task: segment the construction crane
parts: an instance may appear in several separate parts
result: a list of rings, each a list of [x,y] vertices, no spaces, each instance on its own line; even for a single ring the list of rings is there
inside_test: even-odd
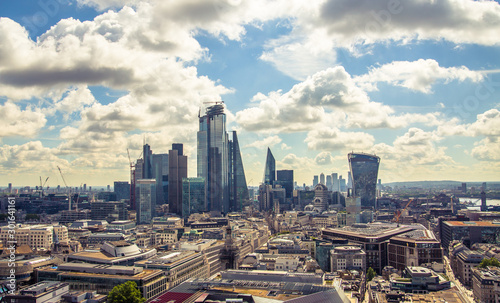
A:
[[[45,180],[46,181],[42,183],[42,178],[40,175],[40,185],[39,190],[40,198],[43,198],[43,189],[49,178],[48,176]]]
[[[410,199],[409,201],[403,210],[399,211],[396,213],[394,218],[396,223],[397,223],[398,228],[399,226],[399,219],[402,214],[414,200],[415,199]]]
[[[59,171],[63,181],[65,185],[68,190],[68,197],[69,209],[71,212],[71,188],[69,187],[68,186],[66,182],[62,172],[59,166],[57,166],[57,167]]]

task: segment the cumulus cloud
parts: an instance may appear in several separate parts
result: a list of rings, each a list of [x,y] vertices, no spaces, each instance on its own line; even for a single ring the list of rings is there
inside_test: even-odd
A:
[[[0,107],[0,137],[18,136],[27,137],[34,137],[45,125],[47,121],[44,114],[39,111],[29,106],[23,110],[17,105],[12,102],[8,101]]]
[[[57,165],[66,168],[70,165],[67,160],[59,158],[56,154],[57,150],[44,147],[40,141],[32,141],[21,145],[14,145],[10,146],[6,145],[0,147],[0,167],[2,167],[4,171],[8,171],[11,173],[31,172],[30,173],[36,172],[53,171],[57,169]]]
[[[259,149],[265,149],[269,147],[271,147],[277,144],[281,143],[282,139],[278,136],[274,135],[276,136],[270,136],[258,141],[255,141],[244,146],[245,147],[253,147]]]
[[[326,152],[321,152],[316,156],[314,160],[316,164],[321,165],[329,165],[333,163],[334,159],[331,154],[332,153]]]
[[[495,136],[493,137],[488,137],[479,141],[475,143],[475,147],[472,149],[471,154],[476,159],[484,161],[500,161],[500,136]]]
[[[318,150],[336,151],[343,150],[369,150],[373,145],[375,140],[372,135],[362,132],[343,132],[336,128],[324,127],[309,132],[305,141],[307,144],[309,149]]]
[[[480,72],[472,71],[465,67],[453,67],[447,68],[439,66],[438,62],[432,59],[421,59],[412,62],[404,61],[395,61],[370,70],[367,74],[360,76],[355,79],[358,84],[366,90],[375,90],[377,82],[384,82],[392,85],[399,86],[424,93],[431,93],[431,89],[433,84],[440,80],[447,82],[454,80],[462,81],[469,80],[475,82],[483,80],[483,76]]]

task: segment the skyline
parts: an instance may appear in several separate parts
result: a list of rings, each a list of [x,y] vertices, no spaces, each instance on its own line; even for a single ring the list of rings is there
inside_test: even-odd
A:
[[[35,5],[25,0],[0,3],[0,125],[0,186],[37,185],[40,177],[49,177],[48,186],[64,185],[56,167],[60,165],[69,186],[101,185],[130,180],[127,147],[133,162],[139,157],[144,139],[155,153],[166,153],[172,143],[183,143],[188,160],[188,177],[196,177],[196,138],[199,110],[209,102],[225,100],[228,132],[236,129],[248,185],[254,186],[262,182],[268,146],[276,158],[276,170],[293,169],[296,183],[312,184],[313,175],[337,173],[347,179],[349,152],[364,152],[380,156],[379,177],[383,183],[403,181],[448,180],[469,182],[500,181],[500,36],[500,4],[496,1],[445,0],[412,2],[327,0],[311,3],[300,1],[191,0],[187,1],[133,0],[41,0]]]

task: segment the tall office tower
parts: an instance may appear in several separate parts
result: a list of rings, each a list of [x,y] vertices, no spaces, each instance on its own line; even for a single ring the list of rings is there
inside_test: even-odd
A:
[[[223,206],[229,206],[229,192],[228,179],[229,175],[228,166],[228,136],[226,130],[226,116],[224,113],[224,106],[220,103],[207,108],[204,116],[199,117],[199,130],[197,134],[197,176],[205,179],[207,183],[207,210],[214,212],[226,212],[229,210]]]
[[[278,184],[284,188],[286,192],[286,198],[288,199],[292,199],[293,197],[294,182],[293,177],[293,170],[278,170],[277,173],[277,179],[274,184]]]
[[[319,183],[319,179],[318,175],[314,175],[313,180],[313,187],[314,187]]]
[[[325,185],[325,176],[322,172],[320,175],[320,183],[324,185]]]
[[[140,179],[144,179],[143,176],[144,160],[142,159],[137,159],[135,167],[135,181],[139,180]]]
[[[268,211],[272,209],[273,205],[273,196],[272,185],[262,184],[259,187],[259,194],[258,199],[259,201],[260,211]]]
[[[162,205],[168,203],[168,186],[169,164],[169,154],[153,154],[152,156],[153,172],[153,176],[156,181],[156,201],[157,205]]]
[[[353,187],[353,182],[352,175],[351,171],[348,172],[347,187],[348,189],[352,189]]]
[[[109,193],[110,189],[110,185],[107,185],[107,190]]]
[[[375,207],[376,203],[376,187],[380,158],[376,156],[362,153],[348,153],[348,159],[353,181],[353,195],[361,198],[361,206]]]
[[[486,195],[485,191],[482,191],[481,194],[481,203],[480,210],[483,211],[488,211],[488,209],[486,201]]]
[[[129,182],[123,181],[115,181],[114,184],[114,192],[116,195],[117,202],[123,199],[127,199],[126,200],[130,199],[130,186]],[[84,187],[84,191],[86,191],[85,185]]]
[[[182,182],[183,178],[187,178],[187,156],[179,154],[179,150],[182,151],[182,149],[176,148],[169,151],[168,159],[169,163],[168,174],[168,192],[169,212],[177,214],[182,216]],[[180,145],[176,144],[177,148]]]
[[[488,183],[484,182],[482,184],[482,191],[486,192],[487,190],[487,184]]]
[[[191,214],[196,213],[207,212],[206,203],[206,181],[202,178],[182,178],[182,217],[187,217]]]
[[[230,175],[229,180],[229,187],[230,191],[229,196],[229,211],[234,211],[238,212],[243,210],[243,204],[249,200],[249,196],[247,184],[238,140],[236,131],[232,131],[232,141],[229,141],[229,162],[229,171]]]
[[[335,192],[340,191],[340,186],[338,178],[338,173],[333,173],[331,174],[332,178],[332,191]]]
[[[83,184],[83,191],[86,192],[87,190],[87,184]]]
[[[263,183],[267,185],[273,185],[273,184],[276,179],[276,170],[275,159],[269,147],[268,147],[265,167],[264,178]]]
[[[136,181],[136,208],[137,214],[136,218],[137,224],[150,224],[154,214],[156,202],[156,179],[140,179]]]
[[[8,193],[12,193],[12,183],[8,183]]]
[[[342,175],[340,175],[338,180],[339,186],[339,191],[341,192],[345,192],[347,191],[346,180],[342,178]]]
[[[325,184],[330,191],[332,191],[333,186],[332,177],[331,175],[326,175],[326,184]]]
[[[153,177],[152,164],[152,152],[149,145],[144,143],[143,148],[143,170],[142,174],[143,174],[142,178],[145,179],[152,179]]]
[[[467,189],[466,183],[462,183],[461,185],[461,189],[462,193],[466,193],[466,187]]]

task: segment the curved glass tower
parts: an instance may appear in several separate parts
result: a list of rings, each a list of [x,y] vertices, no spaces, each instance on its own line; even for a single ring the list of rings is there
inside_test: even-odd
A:
[[[380,160],[379,156],[361,153],[349,153],[348,158],[353,184],[353,195],[361,198],[361,207],[375,207],[376,203],[376,188],[378,172]]]

